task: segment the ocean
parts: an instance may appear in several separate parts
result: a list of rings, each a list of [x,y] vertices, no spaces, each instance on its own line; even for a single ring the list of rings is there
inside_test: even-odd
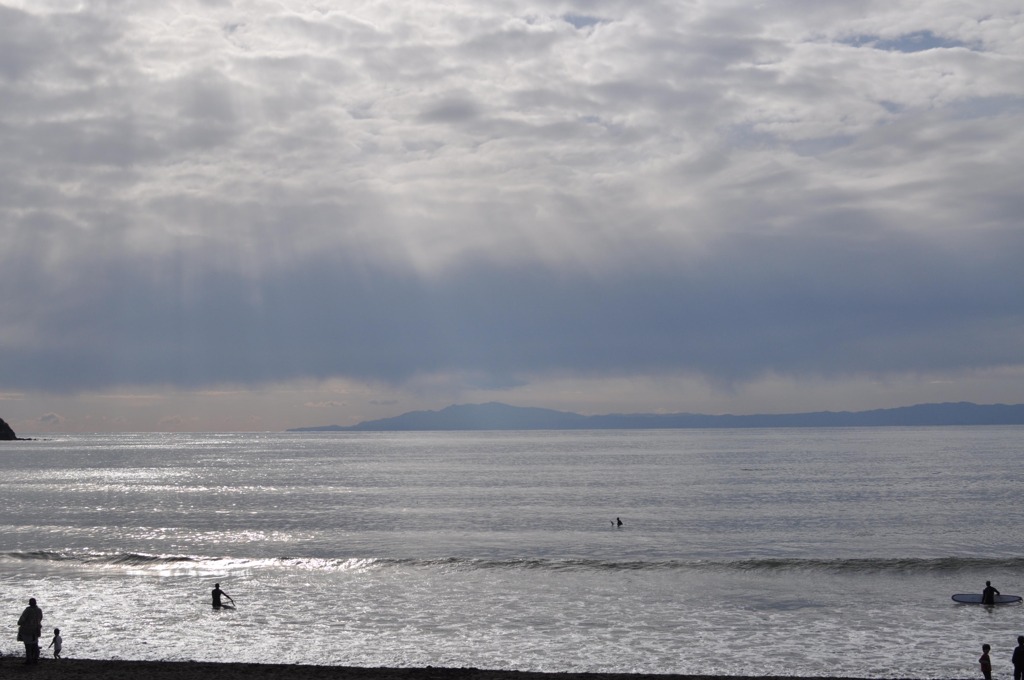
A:
[[[1024,606],[960,606],[949,599],[954,592],[979,592],[988,579],[1005,594],[1024,594],[1022,427],[497,432],[41,435],[34,441],[0,442],[0,609],[10,625],[0,653],[22,655],[14,624],[30,596],[45,610],[43,645],[56,626],[62,630],[66,657],[257,662],[377,666],[446,666],[551,671],[941,678],[977,678],[981,643],[991,643],[995,676],[1009,676],[1011,650],[1024,630]],[[209,592],[218,581],[238,608],[214,612]]]

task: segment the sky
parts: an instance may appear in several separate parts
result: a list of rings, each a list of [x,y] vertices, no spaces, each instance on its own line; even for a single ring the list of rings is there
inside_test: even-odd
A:
[[[1018,0],[783,0],[369,1],[229,0],[0,0],[0,415],[18,432],[259,431],[356,422],[457,403],[501,402],[585,413],[772,413],[883,408],[930,402],[1023,403],[1024,388],[1024,12]]]

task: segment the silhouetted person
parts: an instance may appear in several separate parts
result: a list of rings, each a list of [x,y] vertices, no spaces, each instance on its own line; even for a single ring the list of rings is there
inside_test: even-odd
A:
[[[62,657],[60,655],[62,647],[62,637],[60,634],[60,629],[54,629],[54,633],[52,641],[48,647],[53,647],[53,654],[55,659],[59,659]]]
[[[217,610],[223,607],[221,599],[222,596],[227,598],[233,604],[233,599],[225,592],[220,589],[219,583],[216,583],[212,593],[212,605],[213,609]]]
[[[621,519],[617,517],[616,520],[616,525],[619,527],[623,526],[623,523]]]
[[[1001,594],[996,588],[992,586],[990,581],[986,581],[986,586],[983,590],[982,595],[982,604],[990,605],[995,604],[995,596]]]
[[[1024,636],[1018,636],[1017,640],[1018,644],[1013,651],[1012,662],[1014,669],[1014,680],[1024,680]]]
[[[41,625],[43,618],[43,611],[38,607],[35,598],[30,598],[28,606],[23,611],[18,621],[18,638],[23,641],[26,651],[26,664],[33,664],[38,663],[40,651],[38,642],[42,630]]]
[[[989,657],[990,648],[990,644],[983,644],[982,647],[983,653],[979,659],[980,666],[985,680],[992,680],[992,669],[990,655]]]

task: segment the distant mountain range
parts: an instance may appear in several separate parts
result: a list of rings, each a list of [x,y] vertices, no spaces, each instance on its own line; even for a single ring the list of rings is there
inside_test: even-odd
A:
[[[333,425],[316,427],[294,428],[289,432],[369,431],[518,430],[641,429],[730,428],[924,426],[964,425],[1024,425],[1024,404],[1008,405],[978,405],[970,402],[926,404],[904,407],[854,412],[818,412],[783,414],[741,415],[665,414],[615,414],[588,416],[543,408],[519,407],[493,402],[479,405],[453,405],[438,411],[415,411],[389,418],[365,421],[352,426]]]

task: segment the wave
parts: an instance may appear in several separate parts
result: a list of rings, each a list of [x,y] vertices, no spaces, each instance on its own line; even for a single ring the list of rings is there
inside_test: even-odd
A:
[[[12,552],[0,553],[0,561],[17,562],[29,562],[74,563],[100,565],[144,566],[149,565],[163,565],[177,563],[194,563],[203,558],[177,555],[153,555],[134,553],[77,553],[42,551],[31,552]]]
[[[1024,558],[941,557],[937,558],[849,558],[826,559],[791,558],[758,558],[687,560],[640,560],[610,561],[591,559],[526,559],[504,560],[455,559],[438,562],[443,565],[459,568],[488,569],[530,569],[584,571],[627,571],[642,570],[720,572],[761,572],[770,573],[793,572],[870,573],[953,573],[971,570],[995,571],[1006,570],[1018,570],[1024,568]]]
[[[845,559],[765,558],[720,559],[612,560],[557,558],[492,559],[455,557],[431,558],[335,557],[303,557],[285,556],[268,558],[182,555],[159,555],[139,553],[81,553],[34,551],[0,553],[0,563],[20,563],[24,565],[48,563],[54,566],[135,569],[211,571],[230,571],[265,568],[311,571],[342,571],[398,568],[402,569],[479,570],[526,570],[588,572],[669,571],[773,573],[816,572],[820,573],[859,574],[877,573],[934,574],[980,571],[993,572],[1024,569],[1024,558],[954,557],[924,558],[865,558]]]

